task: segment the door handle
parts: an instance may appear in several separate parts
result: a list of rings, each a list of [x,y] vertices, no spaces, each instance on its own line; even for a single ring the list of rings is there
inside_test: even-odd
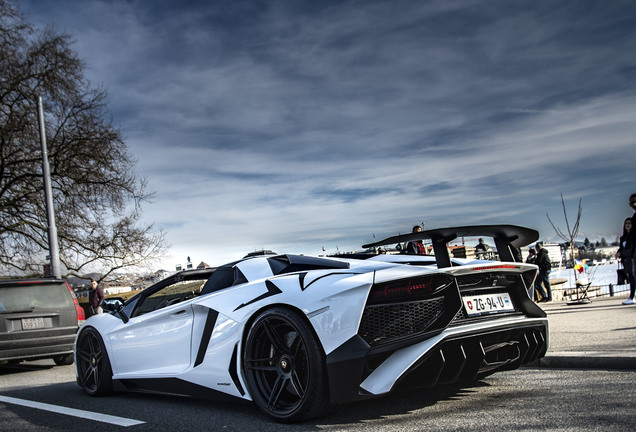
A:
[[[182,315],[186,313],[186,310],[182,310],[175,312],[170,315],[172,316],[178,316]]]

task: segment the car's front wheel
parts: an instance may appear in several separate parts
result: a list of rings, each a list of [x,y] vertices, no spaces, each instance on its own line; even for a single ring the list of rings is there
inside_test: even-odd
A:
[[[253,323],[246,338],[243,359],[243,368],[249,392],[253,400],[262,411],[276,420],[283,422],[294,422],[303,421],[323,415],[329,408],[329,396],[323,352],[307,322],[296,312],[283,308],[274,308],[262,312]]]
[[[98,332],[90,326],[81,332],[78,338],[76,346],[76,357],[77,381],[80,386],[87,393],[91,395],[104,395],[112,392],[112,372],[108,356],[102,339]]]

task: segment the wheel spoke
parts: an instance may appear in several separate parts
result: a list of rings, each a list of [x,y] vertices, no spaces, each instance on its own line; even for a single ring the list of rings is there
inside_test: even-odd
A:
[[[251,363],[271,363],[275,362],[275,358],[273,357],[265,357],[263,358],[253,358],[255,359],[249,358],[246,361],[246,362]]]
[[[80,384],[83,386],[87,386],[88,384],[89,379],[92,375],[92,368],[88,367],[83,371],[82,377],[80,377]]]
[[[276,371],[276,366],[266,365],[249,365],[249,363],[246,367],[250,370],[272,371]]]
[[[90,333],[87,337],[87,341],[89,346],[89,352],[92,357],[95,354],[96,350],[94,344],[94,339]]]
[[[268,338],[276,350],[280,353],[286,352],[287,348],[279,333],[276,330],[270,321],[271,320],[265,320],[262,324]]]
[[[303,397],[305,393],[305,390],[302,382],[296,370],[294,370],[291,375],[291,377],[290,382],[292,386],[299,398]]]
[[[298,355],[301,349],[304,349],[304,345],[301,337],[297,332],[291,344],[290,345],[290,352],[295,359]]]
[[[287,381],[284,377],[279,375],[276,380],[272,387],[270,396],[267,404],[269,408],[275,410],[280,397],[283,390]]]
[[[76,353],[78,357],[78,360],[82,360],[88,362],[86,363],[90,362],[90,354],[82,350],[77,350]]]
[[[250,358],[246,359],[245,363],[247,368],[253,370],[260,370],[271,371],[276,370],[275,363],[276,359],[272,357],[266,357],[262,358],[253,358],[255,359]]]
[[[99,369],[101,369],[97,366],[93,368],[92,369],[92,374],[94,378],[94,385],[97,386],[99,385],[100,381],[100,373]]]

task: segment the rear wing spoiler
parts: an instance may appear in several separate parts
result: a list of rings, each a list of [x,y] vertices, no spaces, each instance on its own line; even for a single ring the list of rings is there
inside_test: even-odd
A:
[[[365,248],[377,247],[418,240],[431,239],[438,267],[451,267],[451,260],[447,247],[448,243],[460,237],[471,237],[484,236],[493,238],[501,261],[515,262],[511,247],[519,248],[539,240],[539,232],[533,229],[512,225],[478,225],[470,226],[442,228],[395,236],[373,243],[361,246]]]

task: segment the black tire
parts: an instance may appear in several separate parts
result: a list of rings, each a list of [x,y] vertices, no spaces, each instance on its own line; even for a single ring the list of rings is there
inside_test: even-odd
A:
[[[57,366],[71,365],[74,361],[74,355],[72,354],[68,354],[66,355],[61,355],[53,357],[53,360]]]
[[[98,332],[92,327],[88,327],[81,332],[78,338],[76,346],[76,357],[77,381],[81,388],[87,393],[91,395],[104,395],[112,393],[112,371],[107,353],[102,339]]]
[[[277,421],[287,423],[303,421],[318,417],[325,414],[330,406],[325,364],[323,352],[307,322],[295,312],[284,308],[274,308],[262,312],[253,323],[246,338],[243,354],[243,370],[249,392],[254,402],[263,412]]]

